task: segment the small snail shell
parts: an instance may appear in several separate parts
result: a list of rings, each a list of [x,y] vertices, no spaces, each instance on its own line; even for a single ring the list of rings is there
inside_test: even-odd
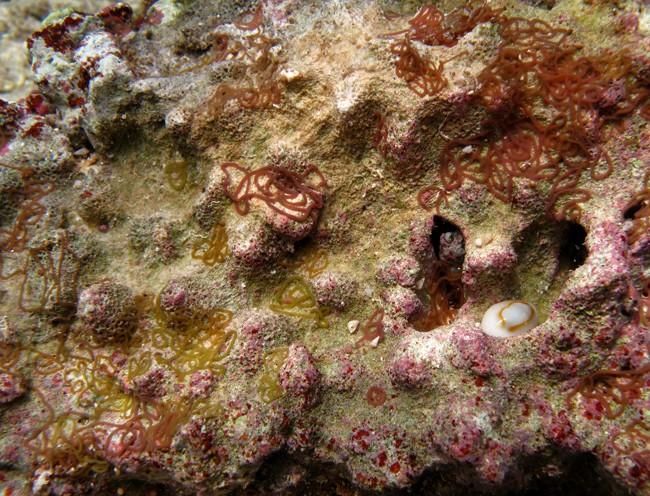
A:
[[[517,300],[508,300],[492,305],[484,314],[481,324],[482,331],[486,334],[494,337],[503,338],[515,336],[523,334],[529,331],[537,325],[538,321],[538,316],[535,307],[525,302]]]

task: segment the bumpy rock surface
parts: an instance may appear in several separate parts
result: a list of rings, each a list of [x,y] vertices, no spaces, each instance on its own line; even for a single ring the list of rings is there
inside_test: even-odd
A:
[[[84,328],[84,332],[93,334],[101,340],[107,341],[127,339],[135,328],[137,316],[137,309],[134,298],[129,288],[113,281],[107,280],[92,285],[82,291],[79,298],[77,315]]]
[[[371,494],[650,494],[650,8],[641,1],[577,0],[426,4],[397,0],[270,1],[157,0],[134,4],[93,2],[94,14],[72,9],[54,11],[26,38],[30,74],[0,72],[7,101],[0,101],[0,487],[2,494],[72,495]],[[536,307],[540,323],[526,334],[495,339],[481,330],[481,316],[492,304],[520,299]],[[19,12],[12,1],[4,12]]]

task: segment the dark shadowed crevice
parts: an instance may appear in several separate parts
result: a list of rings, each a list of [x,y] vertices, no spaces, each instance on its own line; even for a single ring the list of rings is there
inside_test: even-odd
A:
[[[635,216],[644,206],[644,201],[637,201],[631,203],[625,210],[622,217],[626,220],[634,220]]]
[[[189,496],[194,493],[168,483],[160,483],[156,482],[124,477],[118,477],[112,480],[96,484],[95,489],[88,494],[94,496],[117,495],[122,494],[132,496]],[[152,476],[153,480],[157,476]]]
[[[585,244],[587,233],[583,226],[574,222],[563,222],[561,227],[562,231],[562,242],[559,253],[559,260],[560,270],[574,270],[584,264],[589,252]]]
[[[587,234],[583,226],[574,222],[533,222],[513,239],[513,247],[517,257],[517,264],[509,276],[507,299],[520,299],[534,305],[538,311],[540,323],[545,321],[552,305],[565,289],[568,280],[574,271],[585,262],[588,252],[585,242]]]
[[[418,294],[423,304],[424,309],[412,322],[413,327],[419,331],[426,332],[440,326],[450,324],[453,320],[464,301],[464,297],[461,279],[462,271],[465,255],[465,239],[459,227],[441,216],[435,215],[433,221],[431,240],[435,257],[425,275],[422,286]]]
[[[568,454],[557,451],[532,455],[522,460],[519,466],[508,474],[498,490],[466,472],[464,477],[451,475],[454,465],[449,465],[447,473],[445,470],[426,472],[410,491],[394,494],[432,494],[449,496],[461,494],[467,496],[548,496],[552,495],[573,496],[632,496],[629,492],[615,481],[593,454]]]
[[[433,227],[431,236],[431,240],[436,258],[441,260],[441,256],[447,259],[451,254],[448,250],[453,249],[456,255],[454,262],[460,261],[461,266],[464,259],[465,244],[463,235],[458,226],[439,215],[435,215],[433,219]],[[444,251],[441,255],[441,247]]]
[[[556,0],[524,0],[524,4],[525,3],[532,6],[533,7],[544,10],[552,10],[556,3]]]
[[[280,494],[284,496],[331,496],[337,494],[363,496],[405,496],[426,495],[449,496],[546,496],[554,495],[571,496],[631,496],[630,492],[617,483],[611,475],[606,472],[593,454],[568,454],[557,451],[535,454],[523,459],[520,465],[507,474],[500,490],[480,479],[470,465],[450,463],[435,470],[426,470],[409,489],[387,489],[383,491],[369,491],[349,482],[350,474],[343,468],[334,464],[307,461],[280,451],[269,458],[257,472],[254,481],[245,489],[233,492],[233,496],[264,496]]]

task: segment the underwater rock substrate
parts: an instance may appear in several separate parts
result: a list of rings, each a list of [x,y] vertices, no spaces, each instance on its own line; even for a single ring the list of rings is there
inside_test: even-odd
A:
[[[638,1],[454,2],[439,4],[370,0],[358,2],[155,0],[112,4],[92,14],[70,9],[52,11],[26,40],[34,89],[16,87],[0,104],[0,487],[2,494],[68,495],[375,494],[650,494],[649,412],[650,386],[650,7]]]

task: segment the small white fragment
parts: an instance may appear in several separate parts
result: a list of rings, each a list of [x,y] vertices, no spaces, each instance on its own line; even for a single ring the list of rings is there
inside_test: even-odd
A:
[[[347,323],[347,327],[350,334],[352,334],[356,332],[359,326],[360,322],[357,320],[352,320]]]
[[[297,70],[289,68],[285,69],[282,69],[279,74],[279,78],[284,81],[288,83],[291,82],[296,79],[302,75]]]
[[[170,130],[180,130],[188,126],[190,122],[190,117],[188,113],[182,109],[177,108],[170,111],[165,117],[165,127]]]
[[[474,243],[476,247],[483,247],[489,245],[493,240],[493,236],[489,235],[485,238],[476,238]]]
[[[10,323],[8,318],[5,314],[0,317],[0,343],[5,344],[9,344],[14,342],[15,336],[14,328]]]
[[[376,348],[378,345],[380,341],[380,336],[377,336],[370,342],[370,346],[374,348]]]
[[[50,480],[52,473],[52,471],[40,468],[35,471],[35,477],[32,483],[32,493],[35,494],[42,491],[43,489],[49,485]]]
[[[485,313],[481,322],[481,328],[484,333],[493,337],[504,338],[521,335],[533,329],[538,323],[538,315],[534,306],[525,302],[517,300],[508,300],[492,305]]]

